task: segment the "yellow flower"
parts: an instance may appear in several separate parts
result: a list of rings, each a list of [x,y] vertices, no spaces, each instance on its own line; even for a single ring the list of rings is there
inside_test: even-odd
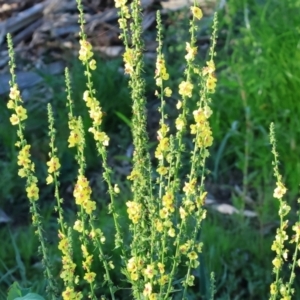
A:
[[[73,229],[79,232],[83,232],[83,226],[82,221],[78,220],[76,220],[74,224]]]
[[[92,48],[91,44],[88,41],[84,40],[80,40],[80,43],[81,47],[79,51],[79,60],[84,61],[82,62],[87,62],[93,55]]]
[[[115,0],[115,7],[118,8],[119,8],[125,5],[127,1],[128,0]]]
[[[215,91],[216,85],[217,80],[214,74],[209,74],[208,79],[207,77],[206,85],[208,90],[213,93]]]
[[[15,105],[13,100],[9,100],[7,104],[7,108],[10,109],[14,109]]]
[[[189,61],[193,61],[197,53],[197,47],[191,47],[190,43],[187,42],[186,45],[186,49],[187,53],[185,57],[186,60]]]
[[[64,290],[62,294],[63,300],[77,300],[82,299],[82,297],[81,293],[76,293],[73,288],[69,287],[67,287],[65,291]]]
[[[37,183],[33,182],[26,188],[27,195],[30,200],[34,201],[38,200],[39,196],[39,189],[36,184]]]
[[[18,116],[16,114],[12,114],[11,118],[10,116],[10,121],[12,125],[16,125],[19,124],[20,120]]]
[[[110,269],[114,269],[115,267],[113,263],[113,261],[109,261],[108,264],[110,268]]]
[[[134,272],[130,274],[130,277],[132,281],[136,281],[140,278],[139,277],[138,273]]]
[[[96,68],[96,61],[93,59],[89,62],[89,66],[91,70],[95,70]]]
[[[157,220],[155,224],[156,228],[156,229],[158,232],[162,232],[163,230],[163,223],[159,220]]]
[[[273,197],[279,199],[281,199],[283,197],[287,190],[283,184],[279,182],[278,184],[277,182],[277,186],[274,191]]]
[[[191,9],[191,11],[193,15],[196,19],[200,20],[203,16],[202,10],[198,7],[194,6],[192,6]]]
[[[137,224],[139,220],[141,217],[141,204],[140,204],[136,202],[131,201],[127,201],[126,204],[127,208],[128,207],[127,211],[129,218],[133,223],[133,224]]]
[[[29,149],[30,151],[30,145],[25,145],[20,151],[18,155],[18,162],[17,162],[19,166],[24,166],[22,167],[28,168],[30,163],[30,154]]]
[[[179,110],[182,106],[182,101],[179,100],[176,105],[176,108]]]
[[[184,129],[185,125],[185,123],[183,119],[179,117],[178,117],[175,122],[176,128],[178,131],[182,131]]]
[[[95,128],[89,128],[89,132],[92,132],[94,135],[94,139],[97,141],[101,142],[104,146],[108,146],[109,144],[109,138],[106,134],[106,133],[99,131],[95,130]]]
[[[184,245],[180,245],[179,248],[180,252],[184,254],[186,253],[189,247],[187,244],[182,244]]]
[[[198,254],[194,251],[191,252],[187,255],[190,260],[194,260],[198,259]]]
[[[164,285],[168,282],[169,278],[169,276],[167,275],[162,275],[160,279],[158,281],[159,285]]]
[[[20,90],[19,92],[18,87],[15,83],[14,86],[10,88],[10,92],[9,97],[13,100],[18,100],[20,96]]]
[[[89,200],[84,202],[83,201],[83,206],[87,214],[91,214],[95,209],[96,211],[96,202],[94,201]]]
[[[164,93],[166,97],[171,97],[172,91],[169,87],[167,87],[164,89]]]
[[[120,192],[120,189],[118,185],[119,184],[115,184],[113,190],[114,188],[114,192],[117,194],[121,193]]]
[[[157,293],[151,293],[149,296],[149,300],[157,300],[158,298],[157,297]]]
[[[157,265],[158,268],[161,274],[164,274],[165,272],[165,265],[164,264],[159,262]]]
[[[157,86],[161,86],[162,82],[162,80],[168,80],[169,78],[169,74],[168,74],[166,69],[164,57],[162,56],[158,58],[156,62],[156,69],[155,73],[156,83]]]
[[[157,134],[157,138],[159,141],[163,138],[166,137],[166,136],[169,131],[169,129],[168,125],[164,124],[162,124],[160,129],[158,130]]]
[[[279,269],[280,268],[282,263],[280,259],[276,257],[272,262],[276,269]]]
[[[146,283],[144,287],[143,295],[146,297],[151,295],[152,291],[152,287],[151,283]]]
[[[179,86],[179,94],[183,96],[190,97],[192,97],[193,84],[189,82],[185,81],[182,81]]]
[[[27,113],[26,109],[21,106],[17,106],[15,110],[16,112],[16,113],[20,119],[22,121],[26,119],[27,119]]]
[[[203,68],[202,73],[203,77],[204,76],[208,74],[213,74],[215,71],[216,70],[215,65],[213,60],[211,60],[207,62],[207,66]]]
[[[157,272],[154,267],[154,265],[150,264],[152,265],[147,265],[147,267],[148,268],[144,269],[144,274],[148,279],[152,279],[156,274]]]
[[[92,272],[89,272],[85,274],[84,278],[88,283],[92,283],[94,280],[96,276],[96,273]]]
[[[168,235],[171,237],[175,237],[175,229],[174,228],[170,228],[168,231]]]
[[[22,168],[18,171],[18,175],[22,178],[26,177],[26,169],[24,168]]]
[[[80,131],[78,130],[72,130],[70,133],[70,135],[68,140],[69,146],[67,147],[73,147],[80,144],[81,140],[82,142]]]
[[[161,175],[166,175],[168,172],[168,168],[163,166],[161,166],[157,168],[157,172]]]
[[[46,179],[46,181],[47,185],[52,183],[53,181],[54,180],[52,175],[48,175]]]
[[[127,270],[131,273],[132,273],[136,272],[137,268],[136,259],[137,258],[134,257],[130,258],[127,264]]]
[[[159,214],[160,218],[164,219],[168,217],[169,213],[167,209],[168,208],[163,207],[165,208],[162,208],[159,212]]]
[[[57,171],[61,166],[59,162],[59,159],[57,157],[53,156],[50,160],[50,161],[47,162],[48,168],[48,173],[53,173]]]
[[[58,249],[62,251],[64,253],[66,253],[68,249],[68,239],[65,237],[64,237],[59,241],[58,248]]]
[[[198,108],[200,109],[193,111],[193,115],[196,123],[199,124],[203,123],[207,119],[205,114],[202,108]]]
[[[179,209],[180,214],[180,218],[183,220],[185,220],[185,219],[187,215],[187,213],[181,205]]]
[[[187,278],[187,285],[190,286],[194,286],[194,279],[195,279],[194,275],[189,275]]]
[[[132,74],[134,70],[133,68],[134,60],[134,53],[133,49],[128,48],[123,55],[123,57],[125,64],[125,73],[128,74]]]

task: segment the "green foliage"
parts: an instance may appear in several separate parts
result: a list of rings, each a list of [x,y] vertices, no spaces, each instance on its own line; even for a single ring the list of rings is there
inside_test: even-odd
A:
[[[26,289],[20,287],[18,283],[16,282],[15,281],[9,289],[8,293],[7,300],[44,300],[44,298],[37,294],[33,293],[30,292],[30,288],[26,288]]]
[[[268,141],[268,127],[271,122],[275,122],[278,134],[278,150],[284,163],[281,167],[290,190],[289,197],[293,198],[298,190],[298,179],[300,174],[299,155],[299,150],[296,146],[299,142],[299,118],[292,116],[300,114],[298,102],[300,65],[299,60],[299,37],[300,24],[298,16],[300,12],[298,1],[286,1],[268,0],[266,1],[230,1],[229,9],[220,19],[226,29],[221,37],[225,40],[225,47],[218,57],[218,64],[221,71],[218,75],[220,82],[215,99],[214,106],[216,114],[212,124],[216,141],[213,152],[219,155],[217,162],[211,162],[211,168],[217,181],[227,181],[230,175],[236,170],[246,176],[248,187],[254,186],[255,188],[264,190],[271,180],[269,168],[271,159],[269,154]],[[247,170],[243,170],[248,160]]]

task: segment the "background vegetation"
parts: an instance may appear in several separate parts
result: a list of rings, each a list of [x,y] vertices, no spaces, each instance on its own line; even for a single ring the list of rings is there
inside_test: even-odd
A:
[[[244,0],[240,1],[227,1],[225,7],[219,13],[219,32],[217,66],[218,87],[213,102],[212,126],[214,141],[208,166],[210,173],[207,182],[207,189],[216,202],[229,203],[238,208],[246,208],[256,213],[257,217],[251,219],[238,215],[226,215],[218,213],[208,206],[209,213],[202,230],[204,248],[200,271],[201,279],[189,299],[197,299],[207,293],[207,284],[210,272],[214,270],[216,279],[216,299],[266,299],[271,281],[272,260],[274,255],[270,248],[277,224],[277,201],[273,199],[274,182],[268,134],[269,123],[275,121],[283,177],[289,190],[289,204],[296,209],[300,170],[299,126],[300,40],[300,2],[296,0]],[[4,299],[9,286],[16,280],[23,286],[32,286],[35,292],[44,293],[44,283],[41,279],[41,263],[36,251],[38,243],[31,227],[29,213],[22,180],[17,175],[14,129],[10,125],[5,101],[0,102],[0,171],[1,175],[0,188],[1,209],[9,215],[11,222],[0,224],[0,240],[4,241],[0,248],[0,298]],[[127,87],[127,80],[119,69],[122,60],[105,61],[98,58],[98,73],[94,80],[104,109],[107,115],[104,130],[112,137],[110,162],[117,171],[116,175],[121,187],[128,167],[128,152],[131,146],[130,121],[130,98]],[[63,168],[61,174],[63,195],[67,200],[65,205],[69,218],[73,218],[72,187],[76,174],[72,173],[73,158],[67,152],[67,135],[65,97],[63,79],[49,76],[46,80],[50,88],[56,91],[55,96],[51,101],[55,109],[56,125],[59,129],[60,153]],[[46,177],[45,167],[47,148],[46,106],[37,93],[27,104],[29,117],[27,135],[32,146],[40,179]],[[168,58],[170,67],[169,72],[175,87],[181,79],[177,77],[183,63],[180,59],[184,56],[187,22],[184,12],[176,12],[170,19],[170,25],[165,30],[165,50],[171,53]],[[49,187],[45,185],[42,189],[42,213],[45,217],[45,228],[49,235],[50,250],[54,260],[54,266],[59,268],[59,256],[55,244],[57,237],[50,234],[56,232],[56,222]],[[88,170],[94,190],[94,198],[102,205],[107,205],[101,174],[101,166],[92,147],[87,146]],[[81,95],[84,88],[81,67],[76,61],[70,61],[76,109],[81,110]],[[153,66],[150,62],[145,71],[149,93],[149,110],[154,113],[156,104],[151,95],[154,84],[152,76]],[[108,233],[111,229],[110,217],[103,214],[100,219]],[[209,34],[210,18],[206,19],[208,26],[201,29],[201,34]],[[150,137],[154,130],[150,119],[149,124]],[[88,117],[83,121],[88,126]],[[290,218],[296,218],[295,212]]]

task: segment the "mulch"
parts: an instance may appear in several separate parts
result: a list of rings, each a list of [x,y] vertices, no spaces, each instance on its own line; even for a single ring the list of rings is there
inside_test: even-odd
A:
[[[77,5],[76,0],[0,0],[0,95],[6,94],[9,90],[8,81],[10,77],[8,67],[8,54],[6,40],[7,32],[12,34],[17,60],[17,76],[20,89],[29,88],[38,84],[43,80],[39,73],[44,73],[53,75],[62,73],[70,55],[77,56],[78,50],[79,29]],[[88,39],[92,43],[94,50],[107,58],[119,57],[123,53],[124,48],[118,37],[120,33],[117,20],[118,16],[112,0],[83,0],[86,24],[85,29]],[[167,17],[170,11],[178,10],[187,5],[188,0],[169,0],[165,1],[155,0],[142,0],[143,14],[143,28],[144,32],[155,30],[155,15],[158,8]],[[216,8],[216,1],[201,0],[201,5],[206,15],[211,15]],[[156,44],[155,37],[146,40],[145,46],[148,53],[155,55]]]

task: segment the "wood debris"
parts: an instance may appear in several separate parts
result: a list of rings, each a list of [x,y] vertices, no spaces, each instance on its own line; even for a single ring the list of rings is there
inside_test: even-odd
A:
[[[17,71],[27,72],[29,67],[39,69],[47,69],[46,61],[63,63],[69,55],[77,55],[79,45],[78,40],[79,36],[78,34],[79,30],[77,4],[75,0],[5,0],[4,4],[0,1],[0,94],[7,93],[7,84],[3,81],[7,79],[8,69],[8,56],[6,40],[6,34],[11,32],[17,59]],[[83,0],[84,13],[84,17],[86,21],[85,28],[88,40],[91,42],[95,50],[105,57],[116,57],[121,55],[124,50],[123,46],[119,39],[120,32],[117,20],[118,16],[117,11],[114,7],[114,0]],[[180,8],[175,0],[142,0],[143,14],[143,27],[144,31],[155,29],[155,10],[160,9],[166,13],[166,8],[162,8],[167,4],[171,5],[171,9],[175,10]],[[146,40],[146,45],[147,55],[151,56],[151,53],[155,54],[156,43],[155,38]],[[216,0],[201,0],[210,3]],[[25,83],[21,84],[22,88]]]

